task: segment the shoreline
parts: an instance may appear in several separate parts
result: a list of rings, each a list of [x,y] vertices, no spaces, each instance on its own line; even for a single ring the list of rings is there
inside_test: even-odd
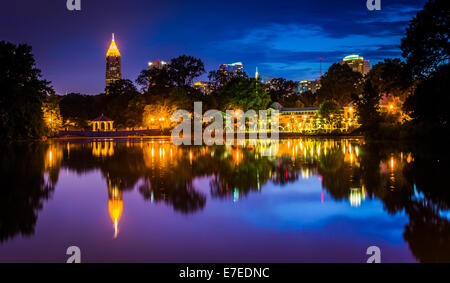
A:
[[[58,136],[49,138],[47,139],[51,140],[83,139],[137,139],[160,138],[164,139],[171,138],[171,135],[158,130],[146,130],[144,131],[125,131],[103,132],[61,132]],[[286,132],[278,132],[278,138],[281,139],[309,137],[322,138],[364,138],[364,136],[359,134],[343,133],[308,133]],[[241,137],[242,133],[233,133],[233,139],[255,139],[254,135],[256,135],[256,139],[259,139],[260,134],[267,136],[267,139],[272,139],[270,133],[246,133]],[[224,140],[228,137],[226,134],[222,136]],[[193,139],[193,135],[191,135],[191,139]]]

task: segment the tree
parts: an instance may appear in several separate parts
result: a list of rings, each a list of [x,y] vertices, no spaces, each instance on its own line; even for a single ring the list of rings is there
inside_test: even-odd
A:
[[[111,84],[108,88],[108,95],[103,96],[104,103],[105,107],[103,112],[108,116],[114,120],[117,127],[132,127],[137,126],[140,122],[140,116],[138,119],[138,115],[135,115],[136,112],[140,112],[139,108],[133,107],[136,104],[130,103],[134,98],[141,95],[136,88],[133,83],[129,80],[118,80]]]
[[[146,70],[142,70],[137,79],[136,83],[141,86],[141,90],[146,93],[160,93],[166,89],[168,89],[174,86],[174,82],[172,80],[170,71],[168,67],[166,66],[160,68],[155,67]]]
[[[239,109],[245,111],[251,109],[256,111],[266,109],[271,102],[270,97],[264,85],[254,79],[237,78],[232,81],[219,89],[218,95],[222,100],[221,104],[224,109]]]
[[[199,59],[194,57],[185,55],[181,55],[181,56],[171,59],[169,66],[169,72],[171,79],[176,85],[181,87],[186,86],[190,86],[195,78],[205,73],[204,63]]]
[[[410,77],[405,63],[400,60],[401,59],[395,58],[397,59],[385,59],[384,61],[374,65],[366,77],[366,81],[370,80],[372,84],[380,94],[387,95],[393,95],[394,97],[398,97],[404,100],[409,93],[410,89],[412,85],[412,81]]]
[[[176,123],[173,123],[170,119],[172,115],[177,109],[177,107],[173,105],[171,101],[165,100],[148,105],[146,105],[143,114],[143,118],[142,118],[144,126],[152,128],[157,128],[161,130],[168,129],[174,127]]]
[[[442,65],[425,80],[419,83],[414,93],[407,98],[404,105],[405,109],[416,122],[423,122],[426,124],[430,124],[440,126],[449,127],[450,115],[448,108],[450,104],[450,95],[449,97],[450,89],[450,65]]]
[[[407,64],[413,75],[419,77],[426,76],[434,71],[442,63],[448,62],[450,50],[449,34],[450,26],[449,2],[446,0],[430,0],[425,5],[424,9],[418,12],[416,16],[410,23],[405,36],[401,42],[402,56],[407,59]]]
[[[51,92],[50,82],[40,79],[41,75],[41,71],[36,68],[31,46],[23,44],[17,45],[0,40],[0,138],[6,139],[41,138],[44,133],[44,124],[42,110],[42,105],[47,93]]]
[[[59,101],[59,97],[53,92],[48,96],[47,96],[42,106],[43,116],[47,131],[51,135],[55,135],[62,126],[63,122],[62,117],[60,111]]]
[[[319,111],[319,115],[323,118],[329,123],[330,123],[334,120],[332,119],[339,114],[340,108],[338,104],[335,101],[331,100],[325,100],[320,106]]]
[[[298,83],[291,80],[287,80],[283,78],[274,78],[268,83],[269,87],[269,94],[273,102],[278,102],[286,107],[293,107],[297,106],[299,97],[298,94]]]
[[[359,72],[355,72],[346,64],[339,64],[335,63],[337,64],[333,64],[321,79],[321,87],[318,91],[318,98],[320,103],[326,100],[334,100],[341,106],[345,106],[349,104],[352,100],[352,94],[359,94],[358,83],[361,80],[362,76]]]
[[[318,100],[317,93],[313,93],[313,92],[309,90],[300,94],[299,99],[299,100],[303,105],[305,107],[312,107],[317,105]]]
[[[248,75],[243,71],[241,70],[237,70],[232,72],[228,72],[223,70],[213,70],[215,71],[210,71],[208,78],[210,82],[214,87],[216,91],[219,87],[224,85],[228,83],[237,78],[240,79],[238,78],[248,79]]]
[[[66,123],[69,121],[77,127],[82,128],[88,128],[88,120],[92,119],[97,117],[104,112],[105,109],[103,95],[98,95],[94,96],[90,95],[84,95],[77,93],[70,93],[60,97],[60,108],[61,114],[63,118]]]
[[[381,97],[379,92],[377,90],[372,84],[369,79],[364,85],[364,89],[363,94],[353,96],[356,107],[359,122],[362,126],[362,128],[367,134],[374,133],[378,131],[381,118],[379,111],[379,102]]]
[[[111,97],[124,96],[133,96],[139,94],[136,87],[131,80],[126,79],[123,79],[115,81],[108,86],[108,93]]]

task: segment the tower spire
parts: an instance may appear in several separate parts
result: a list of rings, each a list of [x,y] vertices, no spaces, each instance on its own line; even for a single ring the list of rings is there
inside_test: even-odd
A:
[[[112,33],[112,41],[115,41],[114,37],[114,33]]]

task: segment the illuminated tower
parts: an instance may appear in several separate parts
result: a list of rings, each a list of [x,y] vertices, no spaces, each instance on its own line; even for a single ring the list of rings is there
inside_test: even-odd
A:
[[[120,80],[121,78],[121,55],[117,46],[115,42],[114,36],[114,32],[112,35],[112,41],[106,54],[106,89],[107,89],[109,85],[115,81]]]
[[[256,67],[255,78],[256,80],[260,80],[260,75],[258,71],[258,67]]]

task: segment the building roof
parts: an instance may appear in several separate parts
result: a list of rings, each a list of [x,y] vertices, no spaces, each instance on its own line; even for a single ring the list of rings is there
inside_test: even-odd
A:
[[[297,112],[314,111],[318,111],[319,109],[319,107],[306,107],[304,108],[283,108],[282,107],[281,112]]]
[[[112,40],[106,55],[108,57],[112,56],[115,57],[120,57],[121,55],[117,46],[115,42],[114,35],[113,33],[112,35]]]
[[[107,117],[102,114],[101,116],[97,117],[98,118],[91,120],[94,121],[106,121],[104,122],[109,121],[113,121],[113,120]]]
[[[351,55],[344,57],[343,61],[361,60],[365,60],[364,59],[362,56],[356,55]]]
[[[276,110],[280,110],[284,107],[278,102],[274,102],[268,107]]]

